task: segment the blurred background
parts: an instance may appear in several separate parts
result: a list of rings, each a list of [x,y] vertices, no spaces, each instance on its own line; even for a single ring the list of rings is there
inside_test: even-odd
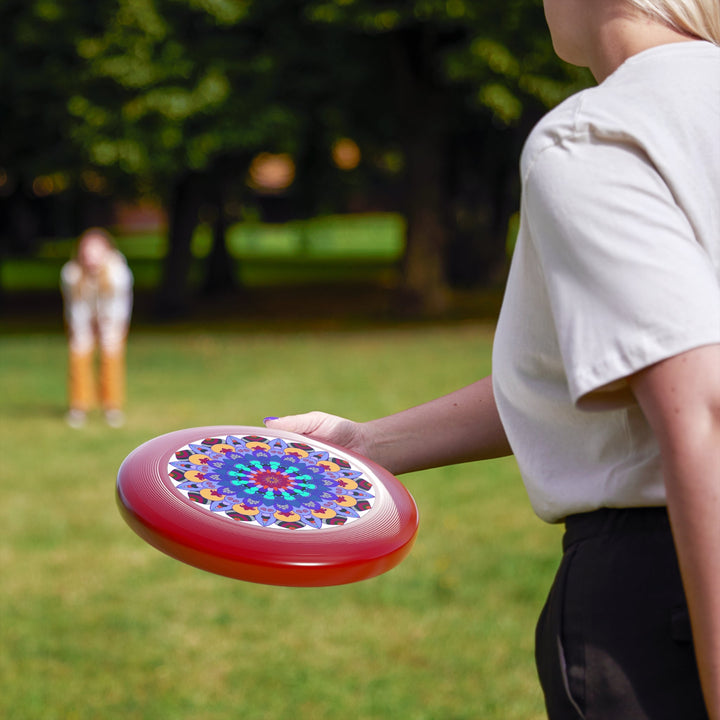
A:
[[[205,720],[345,717],[360,720],[539,720],[544,716],[532,658],[533,628],[559,556],[559,532],[534,518],[512,459],[440,469],[404,477],[420,508],[421,530],[412,554],[391,573],[353,586],[304,590],[258,586],[216,577],[173,561],[146,545],[125,526],[114,504],[115,476],[124,457],[143,441],[178,428],[225,424],[259,425],[264,416],[322,409],[362,420],[403,409],[489,373],[492,335],[517,226],[519,152],[531,127],[546,110],[590,82],[589,75],[554,58],[539,0],[95,0],[3,0],[0,4],[0,447],[0,717],[12,720]],[[67,361],[59,278],[81,232],[91,225],[110,230],[135,277],[133,320],[127,346],[127,419],[122,428],[110,428],[93,416],[80,431],[65,425]]]
[[[496,289],[502,282],[519,206],[518,160],[523,140],[542,112],[589,82],[589,75],[554,58],[539,0],[482,3],[463,0],[100,0],[91,4],[69,0],[4,0],[0,14],[0,283],[4,316],[28,304],[41,291],[56,291],[59,266],[69,255],[72,240],[87,226],[100,225],[113,231],[135,274],[142,309],[161,319],[183,317],[207,297],[232,298],[258,288],[355,282],[393,292],[384,305],[410,315],[443,315],[470,291]]]

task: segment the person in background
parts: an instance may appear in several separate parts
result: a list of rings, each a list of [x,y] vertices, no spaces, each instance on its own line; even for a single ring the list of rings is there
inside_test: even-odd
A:
[[[492,375],[451,394],[397,414],[361,423],[318,412],[266,420],[267,427],[293,431],[355,450],[397,473],[514,453],[535,512],[548,522],[565,524],[563,558],[536,630],[536,660],[549,720],[720,720],[720,3],[716,0],[543,0],[556,54],[569,63],[589,67],[599,83],[556,106],[533,130],[523,149],[521,223],[494,342]]]
[[[104,229],[92,228],[83,233],[79,239],[76,256],[64,265],[61,272],[61,285],[64,304],[64,314],[69,344],[69,410],[65,418],[71,427],[79,428],[84,425],[88,413],[99,399],[106,422],[112,427],[120,427],[124,422],[125,378],[125,358],[126,340],[131,315],[133,277],[124,257],[116,248],[110,235]],[[99,386],[96,381],[95,356],[99,347]]]

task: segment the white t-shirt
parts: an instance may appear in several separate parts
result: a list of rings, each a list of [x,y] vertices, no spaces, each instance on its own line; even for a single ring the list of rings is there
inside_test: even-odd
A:
[[[549,522],[602,507],[656,506],[666,504],[657,443],[624,378],[658,361],[696,347],[720,342],[720,47],[701,41],[659,46],[630,58],[600,85],[577,94],[550,112],[529,135],[521,161],[523,187],[521,225],[497,330],[493,356],[494,385],[499,411],[536,513]]]
[[[98,277],[83,276],[82,268],[76,260],[69,260],[61,269],[61,285],[64,301],[64,314],[70,338],[70,346],[74,352],[89,352],[94,348],[97,338],[102,349],[111,352],[118,350],[124,342],[130,320],[133,301],[132,293],[133,277],[124,257],[120,252],[113,252],[105,266]]]

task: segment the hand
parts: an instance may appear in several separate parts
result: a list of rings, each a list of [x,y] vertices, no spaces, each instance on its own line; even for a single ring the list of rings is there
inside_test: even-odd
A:
[[[356,452],[367,457],[370,452],[363,433],[361,424],[341,417],[317,411],[303,414],[287,416],[280,418],[267,418],[264,423],[269,429],[283,430],[300,434],[320,441],[324,441]]]

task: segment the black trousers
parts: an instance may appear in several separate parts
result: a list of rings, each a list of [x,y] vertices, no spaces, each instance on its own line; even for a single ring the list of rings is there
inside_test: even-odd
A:
[[[536,628],[536,661],[550,720],[707,720],[695,658],[688,613],[667,513],[664,507],[620,510],[601,510],[568,518],[563,543],[564,556]]]

